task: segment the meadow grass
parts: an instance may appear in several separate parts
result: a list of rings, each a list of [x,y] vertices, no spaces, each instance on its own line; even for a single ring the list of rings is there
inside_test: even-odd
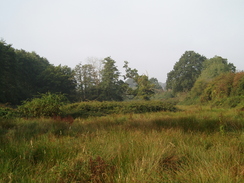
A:
[[[195,182],[218,182],[225,183],[244,182],[244,126],[243,111],[233,109],[229,110],[197,106],[179,106],[182,111],[174,112],[162,112],[139,114],[116,114],[100,117],[91,117],[86,119],[78,118],[73,121],[66,121],[60,118],[20,119],[1,119],[0,128],[0,182],[56,182],[60,183],[67,182],[112,182],[117,183],[144,182]]]

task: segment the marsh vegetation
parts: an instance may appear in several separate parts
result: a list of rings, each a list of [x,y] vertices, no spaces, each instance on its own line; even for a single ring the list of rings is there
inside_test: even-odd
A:
[[[244,123],[244,111],[235,109],[226,109],[197,106],[178,106],[179,110],[175,112],[166,111],[145,113],[110,114],[105,116],[94,116],[86,118],[58,117],[22,118],[2,118],[0,124],[0,182],[125,182],[229,182],[244,182],[244,135],[243,131]]]

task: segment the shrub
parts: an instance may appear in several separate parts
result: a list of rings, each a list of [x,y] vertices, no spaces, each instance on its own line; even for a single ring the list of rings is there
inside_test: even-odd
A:
[[[200,97],[202,103],[209,102],[214,106],[233,107],[231,108],[236,107],[240,105],[244,99],[243,100],[244,94],[244,72],[240,72],[236,73],[227,73],[219,76],[214,79],[210,82],[208,84]]]
[[[63,112],[63,114],[67,116],[71,116],[75,118],[78,117],[100,116],[103,116],[109,114],[116,114],[123,113],[121,114],[130,113],[144,113],[148,112],[169,111],[175,111],[177,110],[175,106],[175,104],[169,102],[153,101],[141,101],[119,102],[98,102],[92,101],[94,102],[85,102],[70,104],[67,105],[62,108]]]
[[[67,101],[65,96],[62,94],[52,94],[48,92],[49,93],[43,94],[41,94],[39,98],[35,98],[30,101],[24,101],[22,105],[18,107],[18,109],[20,116],[25,117],[50,117],[57,116],[61,115],[62,112],[60,108],[61,108],[62,104],[63,106],[66,100]]]
[[[0,105],[0,118],[11,118],[15,116],[16,115],[16,111],[12,108],[2,105],[1,107]]]
[[[207,85],[207,86],[203,92],[203,93],[201,96],[201,101],[204,102],[212,101],[222,99],[230,96],[231,91],[234,77],[236,75],[233,73],[226,73],[217,77]]]
[[[244,95],[244,72],[238,72],[240,73],[236,73],[234,78],[232,92],[231,91],[232,96],[238,95],[236,96]]]

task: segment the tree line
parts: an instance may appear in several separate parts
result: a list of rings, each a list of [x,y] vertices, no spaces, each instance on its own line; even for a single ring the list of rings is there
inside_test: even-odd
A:
[[[185,104],[209,104],[213,106],[240,107],[243,111],[244,99],[244,71],[236,71],[236,68],[233,63],[229,63],[226,59],[219,56],[215,56],[209,59],[204,56],[197,53],[193,51],[186,51],[181,57],[178,62],[175,63],[173,70],[168,73],[166,85],[167,91],[169,97],[176,98],[180,96],[184,96],[182,102]]]
[[[174,66],[172,71],[170,71],[167,75],[166,88],[174,93],[184,92],[188,92],[193,89],[201,91],[205,88],[207,83],[211,80],[223,73],[227,73],[230,72],[234,73],[236,71],[236,67],[232,63],[228,63],[227,59],[218,56],[208,59],[204,56],[197,53],[193,51],[186,51],[181,57],[178,62],[176,62]]]
[[[133,69],[129,67],[129,62],[125,61],[123,67],[125,71],[124,75],[119,71],[114,60],[110,56],[102,60],[94,59],[85,64],[80,63],[76,65],[74,70],[67,66],[60,65],[56,66],[50,64],[48,60],[34,52],[27,52],[24,50],[19,50],[15,49],[4,41],[0,41],[0,103],[8,103],[14,105],[20,105],[24,100],[33,98],[37,95],[48,92],[65,94],[70,102],[91,101],[119,101],[137,99],[150,100],[156,94],[162,93],[162,88],[156,78],[150,78],[146,75],[139,75],[137,69]],[[175,64],[172,71],[167,74],[166,90],[171,92],[170,98],[178,93],[183,92],[188,92],[191,98],[199,98],[212,80],[223,73],[236,73],[236,67],[226,59],[219,56],[214,57],[209,59],[202,55],[193,51],[186,51]]]
[[[149,100],[152,95],[157,91],[162,89],[156,78],[150,78],[145,75],[139,75],[137,69],[131,69],[128,62],[124,62],[125,75],[121,75],[121,73],[118,69],[115,61],[110,57],[108,57],[103,60],[96,60],[90,63],[84,64],[78,63],[74,69],[67,66],[60,65],[56,66],[50,64],[48,60],[34,52],[27,52],[23,49],[19,50],[15,49],[4,41],[0,41],[0,103],[6,104],[17,105],[21,104],[22,101],[33,98],[37,95],[48,92],[65,94],[71,102],[95,100],[100,101],[119,101],[131,99],[140,99]],[[132,82],[135,85],[131,86]]]

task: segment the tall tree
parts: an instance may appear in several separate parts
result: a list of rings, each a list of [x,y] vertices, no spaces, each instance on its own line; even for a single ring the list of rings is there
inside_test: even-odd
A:
[[[151,77],[149,81],[153,84],[154,84],[154,89],[161,90],[163,89],[161,85],[159,83],[157,78],[152,77],[152,79]]]
[[[21,101],[25,100],[34,96],[40,93],[53,92],[58,92],[67,94],[70,100],[74,94],[76,84],[75,83],[73,72],[69,67],[65,66],[58,66],[56,67],[50,64],[47,59],[40,56],[34,52],[27,52],[23,50],[18,50],[14,49],[11,45],[7,45],[4,41],[0,41],[0,103],[11,103],[12,105],[16,105],[21,104]]]
[[[196,80],[199,76],[200,75],[203,68],[203,63],[206,59],[206,57],[194,52],[195,51],[186,51],[181,57],[179,60],[174,66],[173,70],[169,72],[167,76],[166,87],[167,89],[171,89],[174,93],[179,92],[185,91],[189,91],[193,86]]]
[[[100,100],[104,100],[113,101],[111,100],[119,101],[123,100],[123,96],[124,92],[123,87],[124,83],[123,81],[119,79],[120,75],[120,73],[115,65],[115,61],[109,57],[108,57],[104,59],[103,64],[104,65],[103,68],[101,72],[102,79],[100,85],[102,91],[100,96]]]
[[[201,78],[210,79],[212,79],[217,76],[223,73],[228,72],[234,72],[236,71],[236,67],[232,64],[234,63],[228,63],[227,59],[223,58],[219,56],[216,56],[210,59],[205,60],[203,64],[203,70],[201,74]]]
[[[194,84],[193,88],[192,88],[190,93],[191,97],[196,97],[200,96],[206,87],[208,83],[214,79],[216,77],[224,73],[228,73],[230,72],[234,73],[236,69],[236,68],[232,63],[228,63],[227,59],[225,59],[219,56],[218,56],[213,57],[213,58],[205,60],[203,64],[203,69],[200,75]]]
[[[47,59],[39,56],[39,55],[34,52],[27,52],[24,50],[15,50],[18,66],[18,71],[19,75],[18,76],[19,84],[21,88],[19,92],[21,96],[21,100],[26,100],[24,99],[30,98],[42,91],[41,87],[41,83],[43,83],[43,81],[42,72],[50,65]]]
[[[18,84],[18,69],[15,51],[14,50],[11,45],[6,44],[5,41],[1,40],[0,43],[0,103],[9,103],[14,104],[18,103],[20,97],[18,91],[19,91]]]
[[[127,95],[130,96],[134,96],[134,97],[146,100],[149,100],[152,95],[154,94],[154,90],[155,84],[151,81],[155,80],[153,79],[150,81],[148,77],[149,76],[143,75],[139,75],[137,70],[135,69],[131,69],[128,64],[130,64],[126,61],[125,60],[123,68],[124,66],[126,73],[124,76],[124,79],[131,79],[136,83],[136,87],[135,89],[129,88],[131,89],[127,89]]]
[[[93,64],[88,64],[82,65],[80,62],[75,68],[75,76],[77,83],[77,89],[78,99],[79,101],[92,100],[96,99],[98,97],[99,83],[100,83],[98,69],[97,71]]]
[[[136,78],[136,79],[137,84],[138,82],[137,93],[136,97],[144,100],[150,100],[150,96],[151,98],[155,92],[154,91],[155,84],[150,81],[148,77],[149,76],[144,75],[140,75]]]
[[[41,76],[43,84],[42,82],[41,85],[41,93],[51,92],[52,93],[59,93],[66,94],[67,96],[70,100],[74,100],[75,95],[76,81],[74,77],[74,72],[70,67],[66,66],[62,66],[60,65],[56,66],[50,65],[51,66],[47,67],[45,71],[43,72]]]

